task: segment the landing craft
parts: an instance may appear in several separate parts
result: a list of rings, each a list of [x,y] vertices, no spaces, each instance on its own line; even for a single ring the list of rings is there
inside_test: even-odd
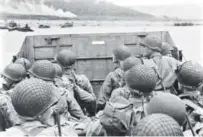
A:
[[[41,24],[37,27],[40,28],[50,28],[50,25],[45,25]]]
[[[60,27],[62,28],[73,27],[73,22],[69,23],[71,22],[67,22]]]
[[[167,31],[157,31],[152,30],[152,31],[143,32],[143,30],[138,30],[130,32],[113,32],[108,30],[104,31],[100,30],[92,30],[76,32],[71,29],[68,33],[66,30],[58,32],[54,32],[54,34],[49,34],[51,33],[41,35],[33,33],[28,36],[26,36],[22,46],[19,53],[17,54],[17,58],[21,57],[26,58],[32,63],[37,60],[41,60],[45,59],[54,62],[54,58],[58,52],[64,49],[69,49],[76,53],[77,57],[77,60],[75,65],[75,69],[78,74],[84,74],[88,77],[92,84],[95,93],[98,97],[99,90],[105,78],[109,72],[113,70],[114,67],[112,61],[112,51],[115,47],[123,44],[129,47],[134,55],[139,56],[142,52],[144,47],[140,46],[140,41],[147,35],[152,35],[160,38],[164,42],[168,42],[172,46],[176,46],[172,38],[170,33]],[[176,55],[179,55],[178,50]]]
[[[13,28],[8,28],[9,31],[14,31],[15,30],[23,32],[31,32],[35,31],[31,29],[28,25],[27,23],[24,27],[17,26]]]

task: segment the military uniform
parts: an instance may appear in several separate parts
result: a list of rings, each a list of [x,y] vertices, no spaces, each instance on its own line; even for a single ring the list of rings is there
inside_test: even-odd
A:
[[[154,63],[154,65],[156,69],[159,76],[159,80],[155,88],[155,91],[164,91],[174,93],[174,90],[173,85],[175,81],[177,78],[175,72],[180,64],[181,63],[171,57],[165,56],[156,56],[152,58],[148,60],[150,61],[145,61],[147,59],[143,59],[144,61],[144,64],[148,65],[148,64],[150,65]],[[151,63],[148,63],[149,62]],[[153,68],[153,65],[152,66]]]
[[[55,88],[55,93],[60,99],[56,106],[56,107],[60,113],[64,118],[69,119],[70,116],[72,116],[78,119],[82,119],[85,118],[85,117],[80,107],[75,99],[71,90],[68,90],[64,88],[57,87],[54,85],[54,81],[57,77],[59,79],[60,77],[55,76],[58,75],[63,75],[59,73],[54,64],[53,65],[50,61],[44,60],[39,60],[41,61],[36,61],[32,66],[30,70],[29,69],[30,74],[38,78],[39,79],[46,81],[54,90]],[[58,67],[60,67],[59,65]]]
[[[176,79],[176,75],[175,72],[180,64],[180,62],[173,58],[168,56],[162,56],[161,53],[163,49],[161,40],[156,37],[148,36],[146,37],[145,37],[141,43],[141,47],[142,46],[146,49],[145,52],[145,56],[151,59],[147,60],[148,59],[143,59],[143,63],[150,66],[155,68],[159,76],[159,80],[155,88],[155,91],[163,91],[168,92],[175,93],[175,91],[173,87],[173,85]]]
[[[116,89],[113,91],[111,96],[109,100],[110,101],[114,102],[112,101],[117,98],[119,96],[121,96],[128,100],[132,102],[134,106],[134,108],[137,108],[143,105],[141,104],[145,102],[142,97],[142,96],[139,91],[135,90],[131,91],[130,90],[127,86],[124,86],[124,87]]]
[[[16,124],[18,124],[21,122],[14,108],[13,107],[10,96],[11,95],[13,90],[12,90],[15,86],[18,83],[23,79],[26,73],[26,72],[25,68],[21,65],[19,64],[15,64],[11,63],[3,70],[2,74],[3,78],[0,84],[1,84],[0,95],[0,108],[1,122],[0,124],[1,130],[4,130],[13,126]],[[8,81],[9,79],[9,83],[8,85]]]
[[[93,89],[90,82],[86,76],[84,75],[76,75],[72,68],[72,66],[75,62],[76,60],[76,56],[72,51],[68,50],[62,50],[57,54],[56,58],[55,58],[58,64],[62,67],[63,71],[62,80],[60,84],[60,86],[64,87],[69,90],[72,90],[74,94],[74,96],[78,102],[78,103],[81,107],[83,111],[91,116],[93,116],[95,115],[96,105],[96,97],[93,91]]]
[[[99,99],[98,97],[97,107],[101,109],[104,108],[104,107],[106,103],[109,99],[111,97],[112,91],[116,89],[124,86],[125,84],[123,78],[123,70],[122,70],[119,68],[116,69],[112,72],[109,73],[104,82],[100,90]]]
[[[96,103],[96,97],[93,91],[91,84],[88,79],[85,75],[75,75],[75,77],[74,77],[71,75],[65,73],[62,77],[62,87],[63,87],[71,91],[73,95],[76,99],[78,103],[84,112],[86,108],[87,113],[91,113],[91,115],[94,115],[95,111],[94,111]]]
[[[14,127],[10,128],[6,131],[4,135],[7,136],[11,135],[22,136],[28,135],[29,136],[43,135],[46,136],[58,136],[57,127],[52,125],[51,119],[53,119],[52,111],[54,106],[60,99],[54,92],[57,89],[55,89],[49,84],[41,80],[37,79],[29,79],[22,82],[15,87],[13,92],[12,93],[11,97],[12,103],[14,107],[20,118],[20,119],[24,120],[20,124],[16,124]],[[63,121],[61,125],[62,133],[62,135],[78,136],[72,125],[68,124]]]

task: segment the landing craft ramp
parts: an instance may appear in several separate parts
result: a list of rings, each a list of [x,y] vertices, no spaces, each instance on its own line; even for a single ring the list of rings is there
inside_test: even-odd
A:
[[[123,44],[129,47],[135,56],[139,54],[143,50],[139,43],[142,38],[147,35],[151,35],[159,37],[163,42],[167,42],[174,46],[174,42],[171,37],[170,33],[166,31],[137,31],[135,32],[126,32],[118,33],[120,32],[97,33],[80,33],[82,34],[75,33],[47,35],[39,35],[32,34],[26,37],[21,48],[20,52],[18,53],[18,57],[23,57],[29,59],[32,63],[37,60],[47,59],[48,60],[53,61],[56,54],[60,51],[64,49],[68,49],[76,53],[77,57],[77,61],[75,67],[76,73],[80,74],[84,74],[88,77],[92,84],[95,94],[98,95],[101,86],[105,78],[109,72],[113,70],[112,55],[112,51],[115,47]]]

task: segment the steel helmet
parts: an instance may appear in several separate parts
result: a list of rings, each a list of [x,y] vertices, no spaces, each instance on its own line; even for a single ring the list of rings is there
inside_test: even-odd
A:
[[[71,52],[73,51],[67,50],[63,50],[61,51],[60,51],[56,57],[56,61],[63,67],[68,67],[74,64],[76,60],[76,56],[75,53]]]
[[[186,61],[188,62],[183,63],[176,72],[177,72],[177,76],[180,83],[184,85],[197,87],[199,84],[203,82],[203,68],[200,64],[190,61]]]
[[[144,40],[139,43],[141,44],[139,45],[144,46],[152,50],[160,52],[162,51],[162,44],[161,40],[157,37],[152,36],[148,35],[143,39]]]
[[[130,49],[126,46],[123,45],[115,47],[115,49],[113,49],[113,53],[115,57],[115,60],[122,60],[122,61],[131,56],[131,54]]]
[[[162,45],[162,55],[166,55],[172,53],[170,51],[174,50],[172,46],[168,43],[167,42],[163,42]]]
[[[31,78],[32,79],[27,79],[21,82],[14,88],[12,93],[11,94],[12,103],[17,113],[22,116],[32,117],[36,117],[40,115],[44,112],[54,104],[58,101],[58,96],[56,96],[54,92],[55,88],[46,82],[39,79]]]
[[[147,114],[162,113],[170,116],[176,120],[179,124],[180,125],[182,125],[185,119],[186,113],[186,109],[184,104],[180,98],[170,93],[161,93],[163,94],[158,94],[154,96],[146,106],[146,110],[145,110]]]
[[[55,77],[62,77],[63,71],[62,73],[62,69],[60,65],[56,63],[53,63],[53,64],[55,68]]]
[[[53,81],[55,77],[55,68],[54,66],[50,61],[46,60],[41,60],[34,62],[32,66],[31,67],[28,72],[34,76],[43,80],[49,81]]]
[[[143,64],[141,65],[137,65],[132,68],[125,73],[125,80],[128,87],[134,90],[139,90],[141,92],[145,93],[149,93],[153,91],[155,87],[158,80],[158,78],[157,74],[153,68]]]
[[[123,64],[123,68],[124,72],[132,68],[133,66],[142,64],[141,60],[139,58],[132,56],[130,57],[128,57],[128,58],[124,60]]]
[[[178,124],[173,118],[167,115],[163,114],[153,114],[144,118],[140,121],[138,123],[134,129],[132,129],[132,133],[131,131],[132,136],[183,136],[183,133],[180,126]]]
[[[13,81],[17,81],[16,82],[20,81],[25,77],[26,73],[26,71],[24,67],[20,64],[10,63],[12,64],[7,65],[5,69],[3,70],[2,75],[7,78],[8,78]]]
[[[18,64],[22,64],[25,68],[27,71],[31,66],[31,64],[29,60],[25,58],[18,58],[14,63]]]

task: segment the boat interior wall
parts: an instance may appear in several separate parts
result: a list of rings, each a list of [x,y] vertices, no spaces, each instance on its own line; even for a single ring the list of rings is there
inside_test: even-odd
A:
[[[113,70],[112,55],[112,50],[117,46],[123,44],[129,47],[135,56],[139,55],[142,50],[142,48],[139,44],[143,37],[147,35],[153,35],[159,37],[162,41],[169,42],[172,46],[174,43],[168,31],[158,31],[156,32],[148,32],[140,33],[142,32],[128,33],[123,33],[89,34],[80,34],[46,35],[28,36],[26,37],[19,53],[18,52],[18,57],[23,57],[29,59],[32,63],[37,60],[47,59],[53,61],[57,53],[63,49],[67,49],[71,50],[76,53],[77,57],[77,61],[75,67],[77,73],[85,74],[90,80],[93,86],[96,95],[98,95],[101,85],[109,72]]]

